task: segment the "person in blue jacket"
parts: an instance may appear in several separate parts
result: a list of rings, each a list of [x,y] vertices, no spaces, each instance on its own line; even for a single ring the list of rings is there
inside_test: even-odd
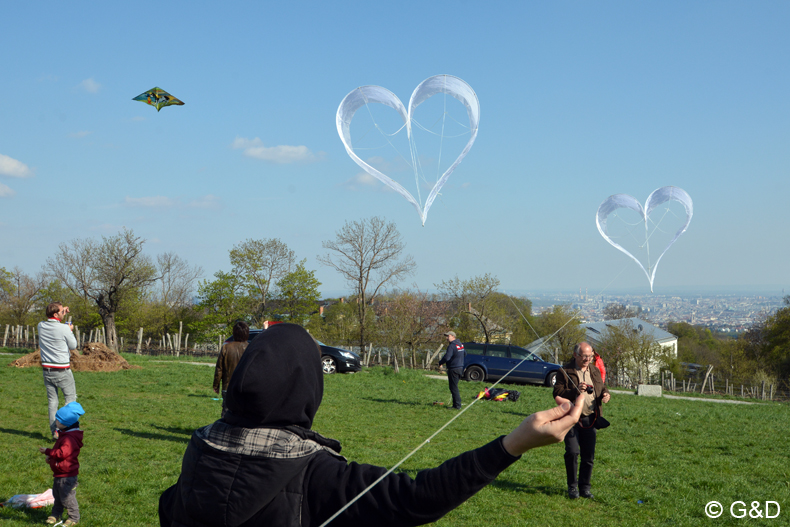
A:
[[[445,355],[439,360],[439,366],[446,364],[450,391],[452,396],[452,409],[461,409],[462,405],[462,401],[458,387],[458,383],[463,374],[465,357],[466,353],[462,342],[457,338],[455,331],[449,331],[443,334],[447,339],[449,343]]]

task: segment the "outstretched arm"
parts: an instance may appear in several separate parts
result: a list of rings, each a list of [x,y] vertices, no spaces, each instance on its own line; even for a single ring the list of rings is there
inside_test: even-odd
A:
[[[583,404],[583,396],[579,395],[574,406],[568,400],[561,397],[555,397],[558,406],[550,409],[535,413],[529,416],[512,432],[503,438],[503,445],[507,452],[514,456],[518,456],[531,449],[562,441],[567,433],[579,420]]]

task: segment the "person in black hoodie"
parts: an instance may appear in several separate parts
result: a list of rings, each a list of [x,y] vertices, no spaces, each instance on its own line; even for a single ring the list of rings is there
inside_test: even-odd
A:
[[[386,468],[350,462],[340,455],[340,443],[310,430],[323,396],[323,377],[318,344],[301,326],[280,323],[263,332],[250,343],[229,383],[226,400],[228,411],[224,418],[195,431],[185,452],[179,481],[162,494],[158,503],[161,527],[241,527],[264,526],[303,527],[321,525],[387,472]],[[414,479],[405,474],[390,474],[331,521],[331,526],[414,526],[434,522],[478,492],[529,449],[561,441],[579,418],[581,406],[559,398],[557,407],[528,416],[512,433],[451,459],[436,468],[421,471]]]

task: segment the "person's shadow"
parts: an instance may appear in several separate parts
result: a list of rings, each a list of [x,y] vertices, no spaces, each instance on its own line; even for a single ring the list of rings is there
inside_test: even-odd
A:
[[[145,439],[163,440],[168,441],[183,443],[189,442],[194,429],[190,428],[184,428],[162,427],[155,425],[151,425],[152,428],[175,435],[167,435],[153,432],[135,431],[129,429],[115,428],[116,431],[122,434]]]
[[[51,437],[42,433],[38,432],[30,432],[10,429],[0,428],[0,433],[4,433],[28,437],[37,440],[51,441]]]
[[[498,478],[493,481],[490,485],[504,490],[516,491],[520,493],[529,494],[542,494],[550,496],[564,495],[563,491],[555,486],[530,486],[510,481],[506,479]]]

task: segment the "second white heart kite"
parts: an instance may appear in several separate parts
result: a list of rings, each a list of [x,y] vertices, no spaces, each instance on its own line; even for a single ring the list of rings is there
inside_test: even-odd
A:
[[[626,194],[616,194],[609,197],[599,206],[596,216],[596,224],[600,233],[607,242],[633,259],[645,273],[649,281],[652,293],[654,279],[659,262],[669,248],[686,230],[691,220],[693,213],[693,204],[690,196],[682,189],[672,186],[665,186],[653,191],[648,198],[644,207],[641,203],[631,196]],[[607,221],[610,214],[621,208],[626,208],[637,212],[640,216],[645,225],[645,242],[646,246],[650,237],[648,230],[648,218],[653,210],[658,206],[671,200],[675,200],[682,204],[685,209],[686,217],[684,222],[671,239],[652,266],[648,260],[646,269],[640,260],[619,244],[612,240],[609,234]]]
[[[416,87],[410,98],[408,110],[394,93],[380,86],[362,86],[349,93],[343,100],[337,110],[336,123],[339,135],[350,157],[368,173],[406,198],[416,209],[424,226],[428,212],[438,193],[449,177],[471,148],[477,136],[480,113],[479,102],[475,93],[465,81],[450,75],[438,75],[426,79]],[[351,122],[357,110],[370,103],[384,104],[396,110],[405,124],[410,145],[413,169],[417,175],[416,154],[413,141],[412,122],[415,109],[429,98],[438,94],[448,94],[465,105],[468,114],[470,136],[463,150],[448,169],[439,177],[430,192],[424,206],[407,190],[400,184],[360,158],[353,150],[350,131]]]

